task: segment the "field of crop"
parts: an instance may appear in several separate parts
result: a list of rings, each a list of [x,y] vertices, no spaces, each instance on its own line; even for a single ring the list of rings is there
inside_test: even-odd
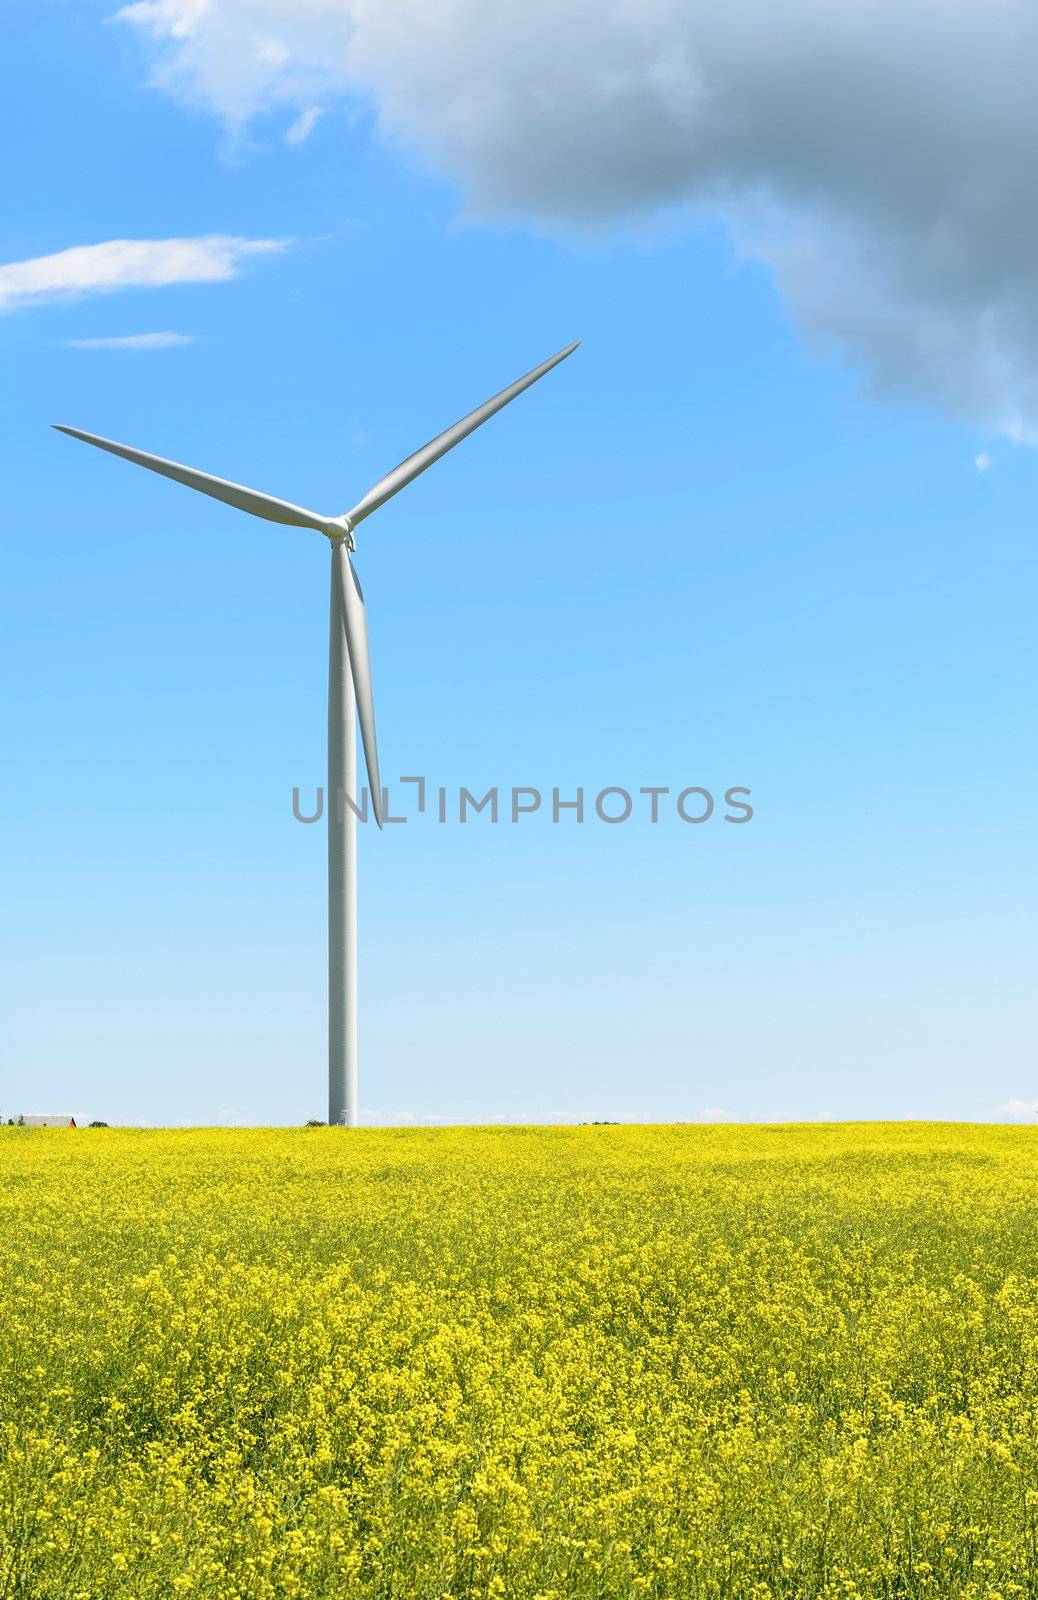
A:
[[[0,1130],[0,1597],[4,1600],[163,1600],[170,1596],[534,1600],[720,1600],[853,1600],[857,1596],[984,1600],[1038,1594],[1038,1130],[913,1124],[857,1126],[236,1131]]]

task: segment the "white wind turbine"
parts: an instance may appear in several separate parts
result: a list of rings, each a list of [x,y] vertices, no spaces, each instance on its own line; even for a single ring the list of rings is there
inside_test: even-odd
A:
[[[328,712],[328,776],[326,806],[328,825],[328,1020],[329,1124],[358,1125],[356,814],[344,797],[356,801],[356,725],[359,720],[373,813],[381,830],[385,802],[379,774],[365,604],[351,558],[356,526],[485,421],[575,350],[576,341],[491,398],[403,461],[377,483],[344,515],[329,517],[140,450],[74,428],[54,425],[59,430],[268,521],[318,530],[332,542]]]

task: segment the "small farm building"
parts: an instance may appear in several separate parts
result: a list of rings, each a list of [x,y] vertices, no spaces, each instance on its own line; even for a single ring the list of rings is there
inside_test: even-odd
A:
[[[25,1115],[23,1119],[23,1125],[33,1127],[54,1127],[73,1128],[77,1126],[74,1117],[67,1115]]]

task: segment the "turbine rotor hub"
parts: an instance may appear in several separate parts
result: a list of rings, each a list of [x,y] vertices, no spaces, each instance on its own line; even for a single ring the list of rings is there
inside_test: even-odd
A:
[[[345,537],[347,548],[351,552],[356,552],[356,547],[352,525],[348,516],[344,515],[340,517],[328,519],[324,524],[321,531],[331,540]]]

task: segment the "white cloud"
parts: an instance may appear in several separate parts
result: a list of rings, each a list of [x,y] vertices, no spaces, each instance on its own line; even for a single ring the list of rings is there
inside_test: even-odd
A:
[[[302,144],[309,136],[323,113],[321,107],[309,106],[303,110],[287,130],[285,136],[286,141],[292,145]]]
[[[195,342],[195,336],[169,331],[161,331],[139,334],[66,340],[67,347],[78,349],[113,349],[139,351],[162,349],[188,345]]]
[[[982,474],[987,472],[993,466],[993,457],[986,451],[981,451],[974,459],[974,464],[978,472]]]
[[[1038,1114],[1038,1097],[1030,1100],[1012,1100],[999,1107],[996,1115],[1017,1120],[1032,1121]]]
[[[13,310],[29,304],[58,299],[76,299],[122,289],[223,281],[237,277],[241,262],[250,256],[281,250],[288,241],[273,239],[251,239],[222,235],[158,240],[114,240],[92,245],[77,246],[51,255],[0,265],[0,312]]]
[[[1038,11],[1032,0],[998,0],[986,7],[961,0],[728,0],[716,6],[675,0],[475,0],[139,0],[117,13],[154,47],[153,81],[179,98],[212,110],[234,127],[278,106],[297,114],[345,95],[374,104],[382,137],[412,149],[460,184],[476,213],[525,217],[547,226],[595,225],[677,204],[726,217],[741,249],[769,263],[791,311],[810,336],[845,352],[877,391],[926,396],[961,416],[1014,439],[1038,439],[1038,284],[1031,269],[1038,243],[1030,154],[1038,140],[1038,98],[1033,89]]]
[[[715,1107],[702,1109],[694,1120],[701,1122],[714,1123],[729,1122],[735,1120],[733,1114],[723,1108]]]

